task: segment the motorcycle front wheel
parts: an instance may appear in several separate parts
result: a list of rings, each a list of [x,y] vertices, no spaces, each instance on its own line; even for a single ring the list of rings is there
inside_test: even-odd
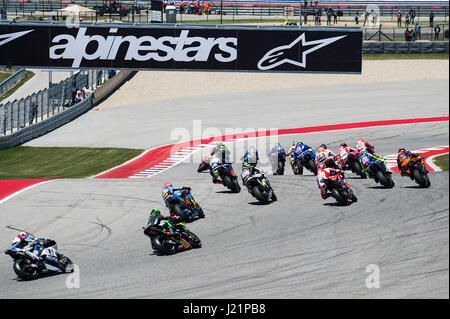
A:
[[[33,280],[37,278],[39,274],[36,268],[28,267],[27,266],[27,261],[26,261],[22,259],[19,259],[14,261],[13,267],[14,271],[17,275],[19,277],[24,280]]]
[[[152,246],[154,246],[156,250],[166,255],[172,255],[172,254],[176,253],[176,245],[173,244],[169,242],[170,238],[166,236],[160,235],[153,237],[152,240]]]

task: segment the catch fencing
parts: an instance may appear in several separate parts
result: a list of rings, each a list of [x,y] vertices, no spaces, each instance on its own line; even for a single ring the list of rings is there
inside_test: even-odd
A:
[[[6,79],[0,83],[0,97],[4,96],[7,92],[17,85],[25,76],[25,69],[22,68],[17,71]]]
[[[81,71],[62,81],[47,88],[19,100],[12,101],[0,106],[0,135],[5,135],[10,134],[25,127],[52,117],[69,108],[74,107],[74,98],[78,89],[88,86],[91,90],[105,82],[107,77],[106,71],[101,71],[90,70],[86,71]],[[36,102],[37,108],[32,107]]]

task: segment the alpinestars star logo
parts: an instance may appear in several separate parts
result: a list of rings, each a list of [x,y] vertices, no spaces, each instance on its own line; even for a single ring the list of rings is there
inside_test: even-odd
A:
[[[24,35],[33,31],[34,30],[26,30],[28,31],[23,31],[0,35],[0,46],[5,44],[18,38]]]
[[[286,63],[298,66],[306,69],[307,63],[307,55],[347,36],[346,35],[342,36],[310,41],[306,41],[304,32],[300,36],[291,43],[287,45],[277,47],[267,52],[260,60],[257,65],[260,70],[270,70],[275,68]],[[301,56],[301,61],[295,60],[294,59],[297,53],[297,44],[299,48]],[[303,47],[308,47],[313,46],[305,51]]]

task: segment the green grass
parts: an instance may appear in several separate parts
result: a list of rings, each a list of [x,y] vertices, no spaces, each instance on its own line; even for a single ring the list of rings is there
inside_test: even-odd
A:
[[[4,72],[0,72],[0,83],[10,76],[12,75],[12,73]]]
[[[434,158],[433,160],[436,165],[440,167],[440,169],[444,171],[448,171],[449,165],[449,154],[443,154],[445,155],[441,155]]]
[[[15,86],[4,95],[1,97],[0,98],[0,102],[2,101],[11,95],[16,91],[25,83],[35,75],[34,72],[26,70],[25,71],[25,75],[23,79]]]
[[[404,59],[440,59],[444,60],[449,59],[449,53],[394,53],[390,54],[382,53],[380,54],[363,54],[363,60],[381,60]]]
[[[136,149],[108,148],[55,147],[29,147],[19,146],[6,150],[0,151],[0,179],[19,179],[42,178],[83,178],[95,175],[116,166],[139,155],[144,150]]]

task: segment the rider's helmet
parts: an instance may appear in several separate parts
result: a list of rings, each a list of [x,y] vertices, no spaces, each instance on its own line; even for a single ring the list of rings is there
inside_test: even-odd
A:
[[[165,182],[167,183],[164,183],[162,191],[162,197],[165,198],[169,195],[174,193],[173,186],[170,182]]]
[[[292,141],[292,146],[295,146],[297,143],[297,141]]]
[[[257,151],[255,147],[253,146],[252,146],[248,149],[247,156],[247,163],[254,164],[258,163],[257,162]]]
[[[323,144],[322,143],[319,147],[319,150],[322,150],[327,149],[327,145]]]
[[[153,216],[160,216],[161,214],[160,210],[158,209],[152,209],[150,213],[149,219]]]
[[[299,141],[298,139],[297,144],[303,145],[304,144],[300,139]]]
[[[340,146],[345,147],[347,147],[347,144],[345,143],[341,143]]]
[[[320,163],[316,166],[318,167],[316,168],[321,170],[326,168],[326,165],[324,163]]]
[[[373,146],[367,142],[365,142],[365,145],[364,143],[366,151],[372,154],[376,153],[374,151],[374,146]]]
[[[406,149],[404,148],[400,148],[398,151],[398,153],[405,153],[406,151]]]
[[[20,232],[17,236],[17,237],[14,238],[12,242],[13,245],[20,242],[22,239],[26,239],[26,238],[30,237],[28,233],[24,232]]]

